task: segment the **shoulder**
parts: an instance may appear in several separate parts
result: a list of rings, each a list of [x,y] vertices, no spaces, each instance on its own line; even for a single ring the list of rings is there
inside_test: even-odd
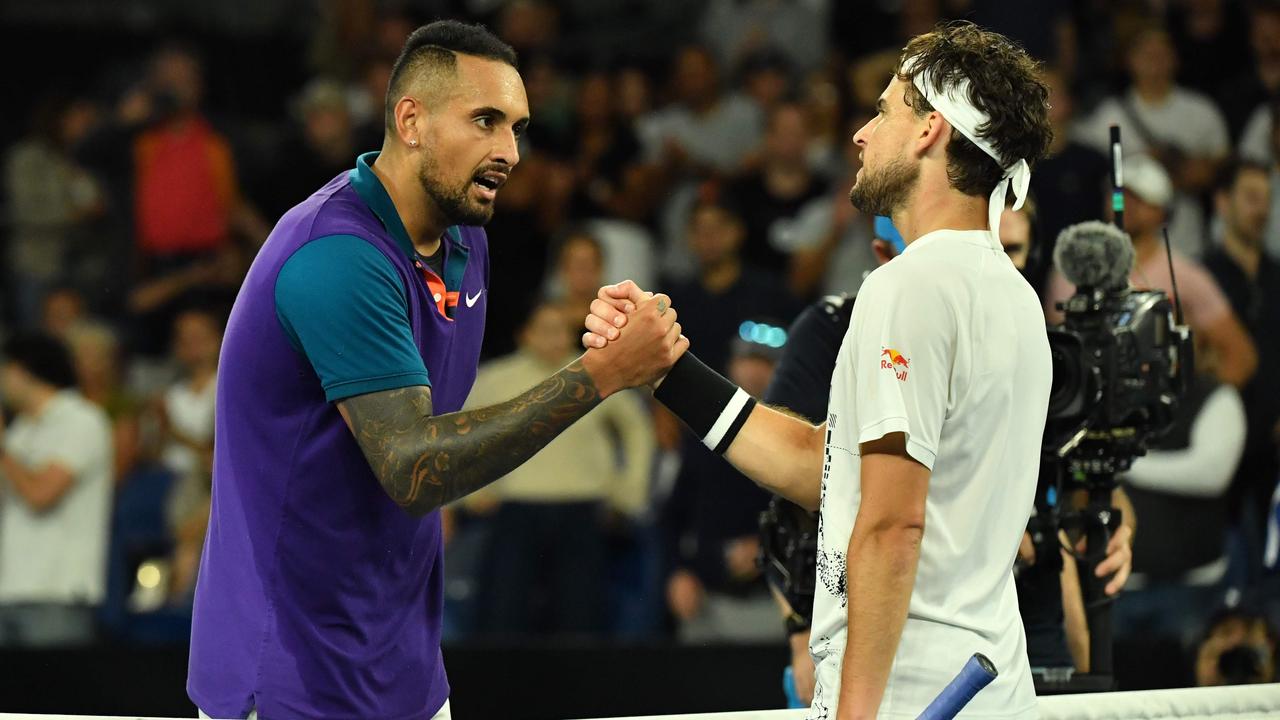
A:
[[[56,405],[52,409],[56,412],[57,424],[63,427],[74,427],[78,433],[92,432],[104,435],[110,432],[110,422],[104,410],[77,392],[68,390],[61,393],[55,400]]]
[[[1183,87],[1175,87],[1173,91],[1173,104],[1180,112],[1189,111],[1207,115],[1217,116],[1220,114],[1215,103],[1207,96],[1196,91]]]
[[[288,278],[313,284],[320,280],[336,278],[355,280],[371,276],[388,277],[398,277],[393,263],[382,251],[367,239],[354,234],[333,234],[318,237],[305,242],[296,249],[285,262],[281,270],[281,283]]]

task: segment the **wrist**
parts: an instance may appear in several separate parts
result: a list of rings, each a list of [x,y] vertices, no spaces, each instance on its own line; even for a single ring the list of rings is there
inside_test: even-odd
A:
[[[597,351],[589,349],[579,358],[584,370],[591,379],[601,400],[621,389],[606,359]]]

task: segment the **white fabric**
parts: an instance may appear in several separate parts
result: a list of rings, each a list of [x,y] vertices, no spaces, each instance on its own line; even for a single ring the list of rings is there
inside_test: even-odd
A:
[[[916,88],[951,125],[1001,166],[1005,173],[989,196],[989,222],[990,236],[996,250],[1003,252],[999,239],[999,220],[1004,210],[1008,188],[1011,183],[1015,198],[1012,210],[1017,211],[1021,209],[1028,194],[1031,174],[1030,167],[1026,160],[1021,157],[1008,166],[991,142],[979,134],[981,128],[990,122],[990,117],[970,102],[970,81],[963,77],[940,92],[935,89],[932,70],[926,68],[915,74],[913,80]]]
[[[737,388],[730,400],[702,441],[705,446],[714,451],[739,415],[744,407],[752,397],[741,388]]]
[[[173,429],[188,439],[202,443],[211,443],[214,435],[214,411],[216,403],[216,374],[202,389],[196,390],[187,382],[176,383],[165,392],[163,400],[168,422]],[[164,465],[182,477],[201,474],[200,457],[194,449],[172,440],[164,447],[161,458]]]
[[[111,503],[113,452],[111,426],[104,412],[73,390],[57,393],[36,417],[20,415],[4,435],[5,451],[29,470],[38,472],[55,463],[74,474],[72,485],[52,508],[42,511],[33,510],[0,472],[0,602],[100,603],[105,593],[107,543]]]
[[[444,704],[437,714],[432,717],[432,720],[452,720],[449,700],[447,698]],[[198,717],[202,720],[213,720],[211,716],[207,714],[202,710],[198,710]],[[256,711],[252,709],[245,720],[258,720],[258,715]]]
[[[1124,479],[1133,486],[1155,492],[1192,497],[1212,498],[1220,496],[1228,487],[1242,455],[1246,430],[1246,418],[1242,400],[1234,386],[1219,386],[1208,398],[1191,426],[1189,447],[1177,450],[1151,450],[1144,456],[1135,459]]]
[[[1246,160],[1270,166],[1273,162],[1272,133],[1272,114],[1270,106],[1264,102],[1251,115],[1244,128],[1239,143],[1239,156]]]
[[[847,549],[861,500],[860,444],[894,432],[906,432],[908,454],[931,470],[919,564],[908,615],[880,710],[880,718],[915,718],[976,651],[993,660],[1000,674],[970,705],[973,717],[1036,718],[1034,693],[1012,571],[1017,548],[1032,508],[1051,381],[1051,361],[1039,300],[1005,254],[992,254],[989,232],[943,230],[927,234],[908,245],[903,254],[870,274],[863,284],[837,362],[831,387],[811,648],[818,666],[818,690],[810,718],[834,718],[847,628]]]

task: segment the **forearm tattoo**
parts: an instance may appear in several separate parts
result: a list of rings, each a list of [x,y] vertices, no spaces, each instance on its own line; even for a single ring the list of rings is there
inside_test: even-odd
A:
[[[433,416],[430,388],[417,386],[359,395],[340,402],[357,441],[381,485],[395,502],[413,514],[424,514],[486,486],[518,467],[601,401],[600,394],[580,361],[575,361],[536,386],[510,401],[487,407]]]

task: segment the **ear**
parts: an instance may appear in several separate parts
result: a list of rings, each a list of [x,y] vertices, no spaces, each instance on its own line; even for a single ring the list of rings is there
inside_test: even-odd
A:
[[[395,128],[397,136],[404,145],[415,146],[421,143],[420,135],[425,130],[426,118],[425,108],[414,98],[407,96],[402,96],[397,102],[394,108]]]
[[[945,152],[946,145],[950,138],[952,127],[937,110],[931,112],[919,121],[917,138],[914,150],[917,157],[923,157],[936,150]]]

